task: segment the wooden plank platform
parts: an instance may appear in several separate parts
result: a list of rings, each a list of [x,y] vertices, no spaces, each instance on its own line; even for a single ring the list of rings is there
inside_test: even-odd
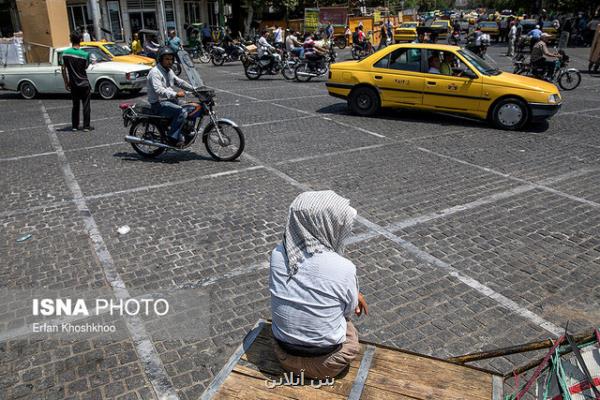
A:
[[[273,380],[278,382],[284,373],[272,350],[273,342],[270,322],[260,320],[246,337],[243,342],[203,394],[202,399],[260,399],[271,400],[276,399],[339,400],[343,399],[358,400],[426,399],[447,400],[502,400],[502,377],[496,373],[473,367],[456,364],[448,361],[361,341],[361,351],[348,370],[340,376],[335,378],[333,385],[313,388],[307,378],[304,386],[283,385],[272,387]]]

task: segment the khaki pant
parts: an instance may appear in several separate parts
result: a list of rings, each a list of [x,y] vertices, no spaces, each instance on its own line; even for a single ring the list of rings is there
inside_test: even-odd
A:
[[[357,331],[351,321],[347,321],[347,325],[346,340],[338,351],[327,355],[314,357],[301,357],[288,354],[274,341],[274,352],[286,372],[294,372],[297,376],[304,370],[304,375],[308,378],[323,379],[326,377],[335,377],[343,371],[356,357],[360,350]]]

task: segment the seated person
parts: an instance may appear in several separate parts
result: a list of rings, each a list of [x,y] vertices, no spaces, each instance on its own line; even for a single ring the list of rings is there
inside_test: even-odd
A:
[[[303,44],[298,41],[298,37],[301,35],[297,32],[295,32],[287,35],[285,42],[286,46],[286,50],[291,54],[296,56],[300,58],[304,58],[304,51]]]
[[[313,35],[309,34],[306,38],[303,44],[304,52],[304,56],[308,58],[316,58],[324,55],[327,51],[323,48],[318,45],[315,41]]]
[[[270,262],[269,290],[271,294],[272,328],[274,340],[274,352],[285,371],[300,374],[302,369],[307,377],[318,379],[337,376],[355,359],[360,350],[357,331],[350,319],[353,313],[359,316],[363,313],[368,314],[366,301],[358,289],[355,265],[342,255],[344,243],[350,234],[357,211],[349,205],[349,201],[330,190],[304,192],[297,196],[290,206],[283,241],[272,252]]]
[[[275,49],[272,45],[268,43],[267,39],[269,35],[269,31],[263,30],[257,44],[258,55],[259,59],[264,61],[268,60],[269,62],[268,66],[271,67],[273,66],[274,56],[273,58],[273,53]]]
[[[453,68],[455,64],[455,58],[454,54],[450,53],[451,52],[446,51],[443,56],[443,60],[440,66],[440,72],[441,74],[450,76],[455,75],[453,71]]]
[[[440,62],[439,55],[435,54],[431,56],[430,56],[428,60],[429,70],[428,68],[428,73],[435,74],[441,74],[440,67],[441,67]]]

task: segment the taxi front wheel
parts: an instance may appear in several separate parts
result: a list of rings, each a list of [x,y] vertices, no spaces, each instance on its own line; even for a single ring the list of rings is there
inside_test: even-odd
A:
[[[349,107],[352,112],[360,116],[370,116],[376,113],[380,106],[380,101],[378,93],[374,89],[367,87],[360,87],[353,90],[349,99]]]
[[[527,122],[529,118],[529,110],[526,104],[522,100],[515,98],[507,98],[496,103],[492,111],[491,116],[492,121],[496,127],[506,130],[517,130],[522,128]]]

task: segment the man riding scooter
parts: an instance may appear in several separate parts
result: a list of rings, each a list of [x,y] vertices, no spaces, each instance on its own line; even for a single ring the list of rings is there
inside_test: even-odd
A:
[[[167,117],[170,121],[170,129],[167,135],[170,144],[177,147],[182,147],[185,143],[185,139],[180,131],[186,116],[184,110],[178,103],[178,98],[185,97],[184,90],[174,91],[174,86],[190,91],[195,90],[189,83],[177,77],[171,68],[175,59],[175,51],[167,45],[158,50],[156,66],[151,69],[148,75],[147,91],[148,93],[148,101],[151,106],[151,112],[156,115]]]
[[[552,77],[556,67],[556,60],[561,58],[561,54],[550,52],[547,45],[552,35],[546,33],[542,33],[539,40],[533,47],[530,58],[532,67],[543,68],[543,76],[548,77]]]
[[[274,62],[275,58],[272,53],[276,51],[275,47],[268,43],[267,39],[270,33],[266,30],[263,30],[260,38],[257,43],[259,60],[268,61],[268,64],[266,64],[266,69],[272,69]]]

